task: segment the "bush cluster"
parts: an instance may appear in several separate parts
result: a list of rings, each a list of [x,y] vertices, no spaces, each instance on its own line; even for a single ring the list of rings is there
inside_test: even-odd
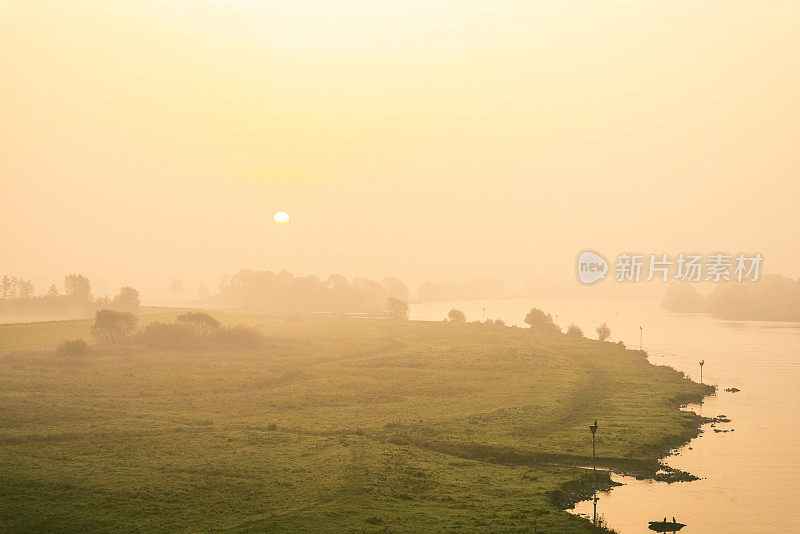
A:
[[[558,327],[550,314],[536,308],[532,308],[525,317],[524,321],[529,325],[532,331],[551,333],[561,333],[561,329]]]
[[[87,342],[82,339],[76,339],[72,340],[66,340],[57,345],[56,350],[57,355],[65,357],[73,357],[84,356],[88,354],[90,350]]]
[[[180,315],[175,322],[171,323],[154,322],[149,324],[140,330],[134,338],[134,342],[153,347],[167,349],[177,349],[224,348],[258,348],[263,346],[265,340],[261,333],[255,328],[244,325],[223,326],[215,319],[208,314],[199,312]]]

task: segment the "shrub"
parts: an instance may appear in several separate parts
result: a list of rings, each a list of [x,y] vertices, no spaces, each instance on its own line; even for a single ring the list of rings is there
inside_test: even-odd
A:
[[[466,315],[461,310],[455,309],[451,309],[448,314],[448,321],[451,322],[462,323],[466,322]]]
[[[581,328],[573,323],[569,325],[566,331],[566,335],[573,337],[581,338],[585,336]]]
[[[493,323],[497,326],[506,326],[506,324],[504,320],[500,319],[496,319]]]
[[[389,316],[396,319],[409,319],[409,308],[408,303],[402,300],[394,298],[388,298],[387,305]]]
[[[56,347],[56,354],[60,356],[69,357],[73,357],[84,356],[90,352],[89,345],[82,339],[75,339],[73,340],[65,340]]]
[[[539,309],[532,308],[525,317],[524,321],[529,325],[531,330],[539,332],[557,333],[561,332],[560,328],[556,325],[551,315]]]
[[[199,336],[203,337],[207,336],[221,328],[220,322],[207,313],[201,312],[191,312],[178,316],[176,320],[178,324],[184,325],[194,330]]]
[[[135,338],[136,342],[149,346],[167,349],[181,349],[194,348],[200,346],[200,338],[195,329],[185,324],[177,323],[166,323],[154,322],[147,325],[137,333]]]
[[[606,341],[610,337],[611,333],[610,329],[605,322],[598,326],[596,330],[598,337],[599,341]]]
[[[241,324],[221,328],[215,332],[209,339],[212,344],[216,344],[227,347],[246,348],[258,348],[264,346],[265,340],[263,336],[256,328]]]
[[[92,335],[96,338],[107,343],[121,343],[127,340],[134,332],[137,320],[137,318],[134,314],[127,312],[119,312],[106,309],[97,312],[95,322],[91,330]]]

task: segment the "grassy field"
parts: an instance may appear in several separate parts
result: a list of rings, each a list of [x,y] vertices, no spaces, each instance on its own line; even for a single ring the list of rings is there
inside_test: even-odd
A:
[[[699,417],[678,409],[679,404],[708,391],[669,368],[650,365],[642,354],[616,345],[507,327],[316,316],[258,317],[215,313],[218,320],[254,324],[269,338],[266,348],[248,351],[168,352],[132,347],[100,349],[83,358],[59,357],[47,349],[66,338],[89,337],[90,320],[0,327],[0,531],[338,531],[357,532],[482,531],[591,532],[590,523],[560,510],[576,489],[587,490],[588,473],[574,466],[591,464],[590,422],[598,419],[598,463],[644,476],[655,474],[658,456],[696,432]],[[143,316],[142,322],[172,320],[178,311]]]

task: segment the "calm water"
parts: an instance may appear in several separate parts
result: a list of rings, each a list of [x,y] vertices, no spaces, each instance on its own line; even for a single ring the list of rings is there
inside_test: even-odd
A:
[[[699,315],[674,314],[662,311],[655,300],[535,299],[427,303],[411,306],[411,319],[441,320],[453,306],[467,313],[468,319],[503,318],[507,323],[520,325],[527,310],[534,305],[556,316],[562,328],[573,321],[592,337],[596,326],[605,320],[611,328],[613,341],[620,340],[633,349],[640,346],[640,324],[643,328],[643,345],[652,363],[669,365],[699,380],[699,360],[704,358],[703,381],[721,386],[718,395],[690,408],[705,416],[727,415],[733,422],[715,427],[734,431],[717,433],[707,425],[702,435],[667,459],[667,463],[703,478],[697,482],[672,484],[638,481],[628,477],[613,477],[624,485],[600,496],[598,511],[612,528],[623,534],[650,532],[646,522],[668,516],[688,525],[681,534],[736,532],[771,533],[800,532],[800,401],[800,325],[792,323],[722,321]],[[592,514],[591,500],[577,504],[575,513]],[[735,386],[742,391],[730,394],[721,390]]]

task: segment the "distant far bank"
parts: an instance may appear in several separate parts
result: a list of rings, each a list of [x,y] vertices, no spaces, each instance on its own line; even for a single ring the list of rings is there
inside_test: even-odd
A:
[[[711,293],[706,296],[702,295],[691,283],[677,283],[670,286],[660,306],[669,311],[683,313],[703,313],[719,319],[736,320],[771,321],[800,322],[800,280],[796,281],[780,275],[767,275],[755,283],[725,283],[717,285]]]

